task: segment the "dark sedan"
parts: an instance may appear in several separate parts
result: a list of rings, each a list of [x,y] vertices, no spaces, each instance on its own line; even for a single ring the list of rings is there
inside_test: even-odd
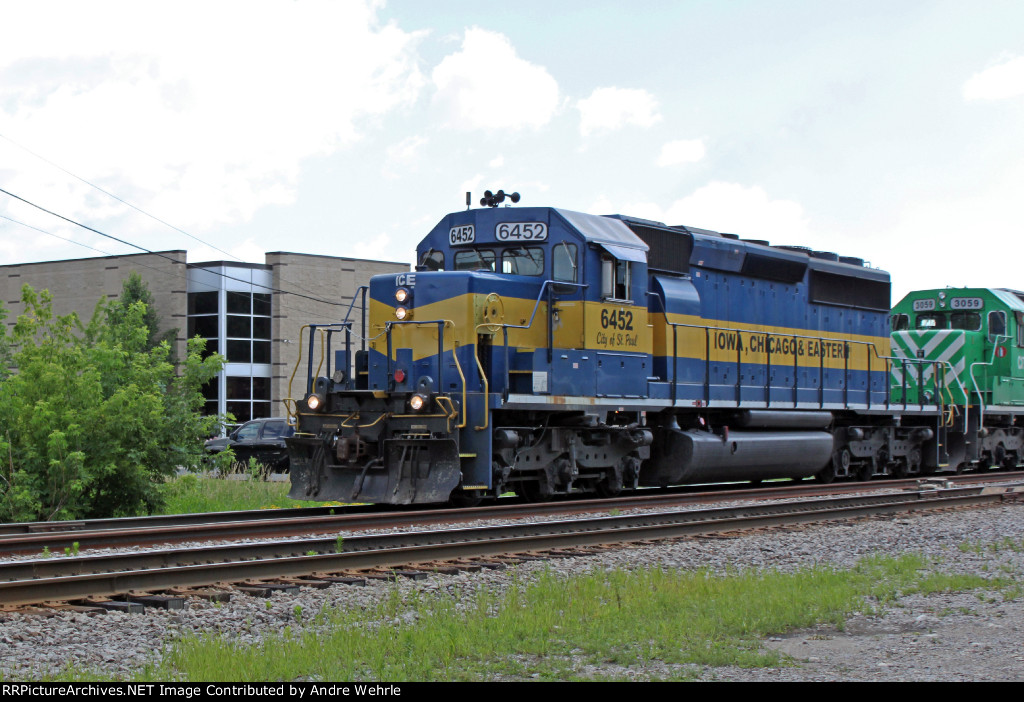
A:
[[[237,461],[243,464],[248,464],[250,457],[254,458],[261,464],[276,472],[287,472],[289,463],[285,439],[294,434],[294,426],[289,426],[285,418],[264,418],[250,421],[243,424],[226,436],[207,440],[205,446],[208,453],[218,453],[229,447],[233,449]]]

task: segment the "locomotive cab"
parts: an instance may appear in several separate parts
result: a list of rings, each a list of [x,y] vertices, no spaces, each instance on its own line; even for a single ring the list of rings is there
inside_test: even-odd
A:
[[[928,364],[906,370],[894,364],[891,380],[893,401],[919,402],[937,399],[948,407],[947,424],[965,437],[950,449],[959,462],[998,466],[1015,466],[1024,454],[1024,430],[1019,426],[1024,420],[1024,293],[1006,289],[964,288],[948,288],[912,292],[894,307],[891,319],[894,356],[922,360]]]

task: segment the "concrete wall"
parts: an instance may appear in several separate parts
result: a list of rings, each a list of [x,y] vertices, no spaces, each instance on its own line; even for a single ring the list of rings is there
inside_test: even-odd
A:
[[[302,398],[305,388],[308,331],[300,340],[302,325],[342,321],[359,286],[367,284],[373,275],[408,272],[409,263],[364,260],[284,252],[266,253],[266,264],[270,269],[273,288],[289,292],[272,292],[271,350],[272,366],[271,395],[271,415],[285,415],[284,397]],[[22,284],[28,283],[37,290],[48,289],[53,294],[55,314],[75,312],[86,322],[90,319],[100,297],[115,298],[120,295],[123,280],[133,271],[137,271],[152,292],[163,330],[177,327],[176,354],[182,359],[186,351],[188,296],[188,277],[185,251],[175,250],[155,253],[0,266],[0,300],[10,313],[6,321],[10,326],[24,309],[20,301]],[[350,314],[356,333],[363,334],[358,299]],[[289,395],[289,381],[298,361],[300,365]]]
[[[52,293],[54,314],[64,315],[74,312],[86,323],[91,319],[96,305],[101,298],[115,299],[120,296],[123,282],[133,270],[138,272],[151,291],[162,330],[178,328],[176,351],[179,357],[183,357],[185,349],[187,298],[186,251],[174,250],[155,253],[0,266],[0,302],[10,312],[5,322],[10,326],[24,310],[21,300],[21,289],[24,284],[31,285],[37,292],[46,289]]]
[[[410,268],[408,263],[363,260],[283,252],[274,252],[266,254],[266,262],[273,270],[273,286],[292,294],[275,293],[272,326],[274,365],[272,388],[273,412],[275,416],[284,412],[283,398],[301,399],[305,390],[309,331],[301,332],[303,325],[313,323],[320,324],[343,321],[359,286],[367,285],[373,275],[407,272]],[[350,318],[358,334],[366,334],[361,328],[360,300],[356,299]],[[289,382],[298,361],[299,366],[289,392]],[[319,343],[313,361],[319,362]],[[359,348],[355,338],[352,347]],[[344,338],[335,337],[342,344]]]

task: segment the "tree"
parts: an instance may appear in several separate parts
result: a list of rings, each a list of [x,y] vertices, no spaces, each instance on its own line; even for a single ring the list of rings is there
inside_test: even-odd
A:
[[[202,360],[203,340],[190,340],[187,356],[178,373],[170,360],[170,349],[166,341],[149,348],[151,327],[146,324],[147,305],[142,301],[109,303],[100,300],[89,324],[84,326],[75,314],[54,317],[50,293],[25,286],[21,296],[26,308],[14,326],[10,340],[15,373],[0,381],[0,520],[39,520],[120,516],[152,512],[162,504],[161,484],[180,466],[198,466],[203,459],[203,440],[212,430],[218,419],[200,415],[204,401],[199,388],[222,369],[223,357],[214,355]]]
[[[171,345],[173,358],[173,343],[178,331],[177,327],[161,333],[160,328],[161,321],[153,302],[153,296],[147,285],[138,272],[132,271],[122,284],[122,293],[118,299],[109,303],[106,308],[108,320],[112,326],[122,324],[132,305],[137,302],[142,302],[145,306],[143,321],[147,329],[147,350],[151,350],[164,341]]]

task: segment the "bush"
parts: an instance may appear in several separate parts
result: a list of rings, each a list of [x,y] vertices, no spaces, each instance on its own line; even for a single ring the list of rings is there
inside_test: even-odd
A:
[[[118,516],[154,512],[162,503],[161,484],[180,466],[197,467],[203,458],[203,439],[213,432],[218,418],[201,416],[201,386],[220,371],[224,359],[217,354],[202,360],[203,340],[192,339],[179,373],[170,361],[170,347],[165,341],[149,349],[145,302],[99,303],[90,323],[84,326],[75,314],[54,318],[50,294],[23,287],[24,314],[20,315],[10,337],[0,324],[0,350],[10,347],[10,361],[16,371],[0,381],[0,520],[45,520]]]

